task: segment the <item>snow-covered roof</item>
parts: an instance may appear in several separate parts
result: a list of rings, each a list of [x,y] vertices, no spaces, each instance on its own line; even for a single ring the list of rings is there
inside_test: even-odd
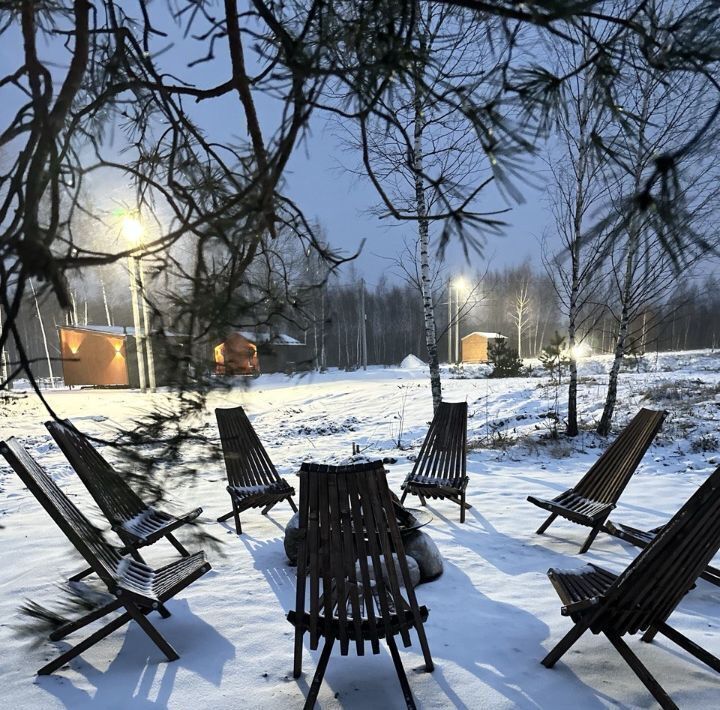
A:
[[[131,336],[135,336],[135,328],[130,326],[89,325],[57,325],[58,329],[66,329],[80,331],[86,331],[116,336],[122,336],[126,335]],[[168,331],[163,331],[164,336],[176,337],[175,333]]]
[[[242,331],[237,331],[242,337],[254,343],[271,343],[275,345],[304,345],[300,341],[284,333],[273,334],[267,333],[255,333],[251,331],[240,330]]]
[[[490,332],[486,332],[474,331],[465,336],[461,339],[463,340],[471,336],[476,335],[482,336],[489,339],[506,339],[506,336],[498,333]]]
[[[134,335],[135,329],[131,327],[101,325],[61,325],[57,328],[84,331],[88,331],[121,336],[126,334],[129,335]]]

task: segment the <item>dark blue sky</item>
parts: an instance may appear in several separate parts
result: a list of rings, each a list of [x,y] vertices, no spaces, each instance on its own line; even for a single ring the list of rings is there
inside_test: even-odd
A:
[[[286,193],[297,202],[308,218],[321,224],[331,245],[348,253],[355,252],[364,238],[365,245],[362,253],[355,263],[357,270],[371,283],[376,282],[382,272],[394,269],[388,260],[403,252],[403,238],[412,239],[416,228],[412,223],[394,224],[391,219],[381,220],[367,211],[379,202],[368,180],[342,169],[342,164],[354,164],[358,159],[349,154],[322,114],[316,114],[312,120],[310,135],[296,151],[288,167]],[[538,241],[549,224],[544,194],[527,184],[522,190],[527,203],[513,208],[504,218],[510,223],[503,237],[490,236],[482,257],[472,251],[468,263],[459,244],[453,242],[446,252],[446,261],[452,272],[484,271],[489,260],[494,268],[517,264],[529,258],[541,268]],[[205,51],[205,47],[177,33],[168,49],[168,39],[154,38],[153,51],[164,49],[157,62],[168,72],[203,87],[216,85],[230,76],[230,64],[224,42],[216,43],[216,60],[188,68],[187,63]],[[185,99],[186,108],[211,138],[220,141],[232,136],[246,139],[245,120],[237,97],[233,95],[199,104]],[[18,32],[5,35],[0,51],[0,67],[3,71],[16,68],[22,56],[21,39]],[[277,105],[265,96],[255,94],[266,139],[274,133],[277,117]],[[99,175],[95,187],[102,196],[121,201],[132,194],[129,184],[108,184]],[[492,211],[508,206],[491,185],[477,205],[478,211]],[[57,45],[49,47],[40,42],[40,55],[66,66],[69,55]],[[15,110],[14,100],[5,100],[0,108],[0,114]],[[173,21],[169,18],[158,24],[166,30],[173,30]],[[543,182],[536,177],[535,184]]]

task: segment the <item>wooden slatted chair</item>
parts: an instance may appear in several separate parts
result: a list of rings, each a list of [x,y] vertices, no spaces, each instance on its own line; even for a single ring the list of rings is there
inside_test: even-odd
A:
[[[334,642],[339,641],[341,654],[346,655],[353,644],[358,655],[364,655],[366,641],[374,654],[379,654],[381,638],[387,643],[398,675],[408,708],[416,707],[394,638],[399,633],[406,648],[411,644],[409,632],[413,627],[418,635],[427,671],[431,673],[434,667],[423,625],[429,610],[419,606],[411,583],[407,561],[382,461],[343,466],[303,464],[300,471],[300,541],[298,555],[296,608],[288,614],[288,620],[295,626],[294,677],[300,677],[302,666],[303,636],[309,632],[311,649],[316,650],[321,636],[325,642],[305,705],[308,710],[314,706]]]
[[[211,569],[202,551],[179,559],[156,570],[134,559],[106,541],[100,531],[93,526],[22,446],[13,438],[0,444],[0,451],[26,486],[106,586],[114,600],[79,619],[58,628],[51,634],[50,639],[57,642],[75,631],[117,610],[125,609],[123,613],[38,671],[40,675],[50,674],[93,645],[130,621],[134,619],[170,661],[177,660],[178,654],[146,617],[149,612],[160,609],[166,601]]]
[[[673,628],[666,621],[720,548],[720,466],[619,576],[593,565],[571,571],[549,569],[548,575],[563,604],[561,613],[572,618],[575,625],[541,663],[550,669],[589,628],[594,634],[603,633],[663,708],[677,708],[675,704],[622,638],[626,634],[643,633],[642,641],[650,642],[658,632],[716,671],[720,672],[720,660]]]
[[[54,439],[111,525],[112,529],[122,541],[127,551],[138,561],[145,562],[137,549],[152,544],[165,536],[180,554],[186,557],[190,554],[172,533],[179,528],[195,520],[203,512],[200,507],[178,516],[165,512],[145,503],[124,480],[122,476],[106,461],[83,434],[68,419],[61,422],[52,420],[44,423]],[[92,572],[89,568],[71,577],[74,582]]]
[[[293,511],[298,512],[292,497],[295,492],[294,488],[279,475],[242,407],[238,406],[233,408],[219,408],[215,410],[224,457],[228,481],[227,490],[231,498],[232,510],[216,520],[222,522],[234,516],[237,535],[242,534],[240,513],[251,508],[261,508],[264,515],[278,503],[284,500],[288,501]]]
[[[465,501],[468,481],[466,466],[467,421],[468,406],[466,402],[455,403],[441,402],[436,412],[411,472],[409,473],[401,487],[403,491],[401,504],[409,493],[419,496],[422,505],[426,505],[426,498],[447,499],[460,506],[460,523],[465,522],[465,510],[473,507]]]
[[[576,486],[549,500],[529,496],[527,500],[551,513],[544,523],[536,530],[537,534],[543,534],[558,516],[592,528],[580,551],[581,555],[588,550],[610,514],[650,445],[660,429],[667,413],[643,408],[623,430],[613,443],[607,448]]]
[[[663,530],[664,526],[660,526],[650,530],[643,530],[619,523],[615,523],[610,520],[605,525],[603,529],[607,533],[632,544],[637,547],[644,548]],[[717,586],[720,586],[720,569],[709,565],[701,574],[700,577],[705,580]]]

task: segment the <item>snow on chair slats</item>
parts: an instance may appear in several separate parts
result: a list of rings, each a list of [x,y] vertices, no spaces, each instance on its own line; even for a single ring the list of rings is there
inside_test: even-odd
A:
[[[399,634],[405,647],[411,645],[410,630],[415,629],[424,655],[426,670],[433,671],[433,664],[423,626],[428,614],[426,607],[419,607],[411,581],[407,561],[382,461],[342,466],[330,466],[306,463],[300,469],[300,508],[299,519],[300,541],[298,554],[296,608],[288,614],[288,619],[295,627],[294,676],[299,678],[302,668],[303,636],[308,632],[311,650],[317,649],[321,636],[326,640],[304,707],[313,708],[334,643],[339,640],[341,655],[347,655],[352,645],[358,655],[364,655],[366,642],[374,655],[380,652],[380,640],[384,639],[389,647],[408,708],[415,708],[407,678],[400,659],[394,636]]]
[[[591,531],[580,550],[581,554],[586,552],[603,526],[647,450],[660,429],[668,412],[642,409],[638,413],[583,477],[575,487],[550,500],[529,496],[527,500],[552,513],[537,530],[537,534],[542,534],[558,516],[589,527]]]
[[[50,637],[54,641],[59,641],[71,633],[108,614],[124,608],[124,612],[89,637],[41,668],[37,674],[50,674],[116,629],[134,619],[170,661],[178,659],[177,653],[145,617],[149,612],[163,608],[162,604],[211,569],[202,551],[180,559],[156,570],[124,554],[121,549],[108,543],[98,529],[94,527],[15,438],[0,443],[0,452],[30,491],[106,586],[114,600],[78,619],[67,623],[54,630]]]
[[[184,557],[190,554],[173,534],[176,529],[197,519],[203,508],[197,508],[177,517],[147,504],[136,494],[123,478],[100,454],[91,444],[88,439],[67,420],[61,422],[52,420],[45,423],[45,425],[64,454],[129,552],[138,560],[143,561],[136,549],[152,544],[164,536]],[[76,580],[87,574],[87,570],[72,578]]]
[[[552,667],[587,630],[605,635],[663,708],[678,707],[623,640],[621,636],[643,632],[642,641],[650,642],[658,632],[716,671],[720,672],[720,660],[667,624],[669,617],[720,548],[720,466],[715,471],[669,522],[659,531],[631,564],[618,576],[592,565],[576,571],[549,570],[548,574],[563,603],[562,613],[571,617],[575,625],[542,662],[547,667]]]
[[[460,506],[460,521],[465,522],[465,510],[471,507],[465,500],[468,479],[466,467],[467,417],[467,402],[455,403],[441,402],[436,412],[412,470],[402,484],[403,492],[401,503],[409,493],[419,496],[423,506],[426,498],[448,499]]]
[[[227,489],[232,501],[232,510],[218,519],[218,523],[234,517],[237,535],[243,534],[240,519],[240,513],[251,508],[263,508],[262,513],[266,514],[274,505],[284,500],[288,501],[293,510],[298,512],[292,497],[296,491],[278,473],[250,422],[243,408],[239,406],[234,408],[219,408],[215,410],[225,462],[228,482]]]
[[[644,548],[663,530],[664,526],[660,526],[650,530],[641,530],[628,525],[607,521],[604,527],[604,531],[611,535],[630,543],[637,547]],[[720,586],[720,569],[709,565],[699,577],[717,586]]]

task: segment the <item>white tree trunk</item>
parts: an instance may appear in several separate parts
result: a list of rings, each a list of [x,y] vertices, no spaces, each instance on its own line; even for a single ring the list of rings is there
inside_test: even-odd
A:
[[[42,336],[47,362],[49,375],[51,382],[51,387],[55,390],[55,385],[52,364],[44,324],[39,306],[39,304],[32,280],[29,280],[34,299]]]

